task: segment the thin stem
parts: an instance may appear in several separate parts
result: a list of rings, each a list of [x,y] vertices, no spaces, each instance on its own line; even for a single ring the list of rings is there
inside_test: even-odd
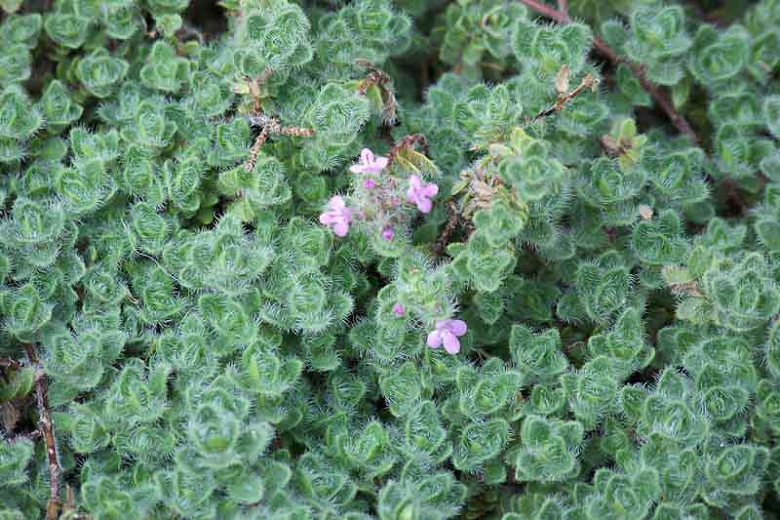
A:
[[[21,368],[21,363],[13,359],[9,358],[0,358],[0,367],[8,368],[17,369]]]
[[[646,76],[643,65],[639,64],[619,55],[600,38],[594,36],[593,41],[594,49],[614,64],[625,63],[637,78],[644,90],[648,92],[679,132],[687,136],[696,144],[700,143],[700,139],[685,118],[678,113],[664,91],[650,81]],[[523,4],[540,14],[562,24],[566,24],[571,21],[566,13],[548,6],[536,0],[518,0]]]
[[[567,20],[569,19],[567,4],[567,0],[558,0],[557,2],[558,6],[558,10],[562,13]]]
[[[519,0],[519,1],[538,13],[559,23],[564,24],[569,23],[568,16],[562,12],[554,9],[539,1],[535,0]]]
[[[388,166],[392,165],[399,153],[404,149],[411,149],[415,144],[419,144],[420,148],[423,153],[427,154],[428,140],[423,134],[412,134],[404,137],[393,146],[388,153]]]
[[[664,92],[650,81],[646,76],[642,66],[634,62],[626,61],[634,74],[639,80],[642,87],[649,92],[659,106],[678,130],[692,139],[695,144],[700,143],[700,139],[684,117],[674,108],[673,104]]]
[[[46,376],[41,368],[32,344],[26,344],[25,347],[28,360],[30,365],[35,371],[36,400],[40,418],[39,430],[45,439],[50,479],[50,495],[47,505],[46,520],[54,520],[58,518],[61,504],[60,493],[60,469],[57,450],[48,398]]]
[[[250,150],[249,157],[245,163],[244,167],[246,172],[251,172],[254,168],[263,145],[267,140],[269,136],[269,126],[264,126],[256,138],[253,145]]]
[[[568,93],[560,95],[555,104],[551,107],[543,110],[534,117],[532,121],[533,122],[557,112],[561,111],[566,105],[568,103],[586,90],[590,89],[595,91],[599,81],[590,74],[587,74],[575,89]]]

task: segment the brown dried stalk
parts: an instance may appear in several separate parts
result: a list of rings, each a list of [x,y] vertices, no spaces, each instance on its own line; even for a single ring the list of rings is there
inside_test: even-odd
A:
[[[672,279],[675,272],[681,270],[679,266],[668,265],[663,267],[662,272],[665,278],[667,278],[666,284],[675,296],[685,297],[685,296],[698,298],[702,298],[703,296],[699,289],[699,286],[696,280],[682,280],[676,281]]]
[[[262,114],[250,116],[250,124],[263,127],[261,131],[258,135],[250,151],[249,157],[244,166],[246,171],[252,171],[256,163],[258,157],[263,145],[271,135],[283,135],[295,137],[313,137],[315,134],[315,129],[291,126],[286,127],[281,125],[277,119]]]
[[[609,135],[603,135],[599,137],[599,143],[606,154],[614,158],[623,156],[631,150],[632,146],[631,141],[625,138],[620,138],[618,141]]]
[[[357,64],[367,69],[367,74],[360,82],[358,86],[358,93],[364,96],[371,86],[375,86],[379,89],[383,106],[382,111],[383,124],[390,125],[396,122],[398,105],[395,95],[390,87],[391,79],[389,75],[369,61],[361,58],[355,61]]]
[[[569,92],[564,94],[560,94],[554,105],[540,112],[533,118],[532,122],[550,115],[561,110],[570,102],[583,92],[587,90],[595,91],[600,81],[591,74],[587,74],[576,88]],[[565,85],[568,81],[559,77],[559,83],[562,88],[558,91],[565,91]],[[567,68],[563,70],[565,75]]]
[[[26,344],[25,349],[30,366],[35,370],[36,401],[39,412],[39,430],[42,434],[45,441],[48,461],[48,468],[50,476],[50,496],[47,504],[46,515],[47,520],[54,520],[58,518],[61,506],[60,491],[60,476],[61,472],[53,426],[48,400],[48,393],[46,376],[41,368],[32,344]]]
[[[258,77],[246,79],[247,87],[253,104],[252,107],[253,113],[257,114],[262,112],[263,87],[268,80],[273,75],[274,71],[272,68],[266,68]]]
[[[423,134],[412,134],[404,137],[395,145],[390,150],[388,154],[388,166],[392,164],[401,150],[410,148],[418,143],[423,154],[427,155],[428,140]]]
[[[644,71],[644,66],[619,55],[600,38],[594,36],[593,41],[594,49],[614,64],[625,63],[639,81],[644,90],[648,92],[679,132],[687,136],[696,144],[700,143],[700,139],[685,118],[678,113],[665,93],[648,79]],[[570,23],[571,19],[565,11],[552,8],[537,0],[519,0],[524,5],[542,15],[564,25]]]
[[[254,142],[252,148],[251,146],[249,157],[246,162],[244,166],[245,170],[249,172],[253,170],[262,147],[267,140],[269,135],[269,131],[268,127],[264,127],[258,135]]]
[[[668,284],[673,294],[680,296],[687,296],[699,298],[703,297],[699,289],[698,283],[694,280],[690,281],[682,282],[674,282]]]
[[[390,83],[391,79],[385,72],[379,69],[370,61],[363,59],[358,59],[355,63],[367,69],[367,74],[360,83],[358,89],[358,93],[362,95],[366,93],[367,89],[372,85],[383,86]]]
[[[18,369],[22,367],[21,363],[13,359],[9,358],[0,358],[0,367],[7,368]]]

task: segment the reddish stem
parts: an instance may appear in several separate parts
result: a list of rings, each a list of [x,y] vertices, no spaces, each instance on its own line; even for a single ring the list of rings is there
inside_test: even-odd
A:
[[[536,0],[519,0],[519,1],[538,13],[559,23],[564,24],[569,23],[569,18],[564,13],[546,5],[546,4]]]
[[[644,90],[648,92],[679,132],[689,137],[694,143],[699,144],[701,140],[684,117],[676,110],[664,91],[650,81],[645,74],[643,65],[639,64],[621,56],[600,38],[593,37],[593,46],[596,51],[614,64],[625,63],[637,78]],[[540,14],[561,24],[566,24],[571,21],[567,13],[562,10],[557,10],[546,5],[537,0],[518,0],[523,4]],[[559,5],[565,7],[566,1],[559,0]]]
[[[557,0],[559,10],[564,16],[568,21],[569,18],[567,4],[567,0]]]

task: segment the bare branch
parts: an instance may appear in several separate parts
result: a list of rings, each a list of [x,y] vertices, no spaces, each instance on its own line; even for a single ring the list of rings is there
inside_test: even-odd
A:
[[[583,92],[588,89],[592,90],[596,88],[599,82],[593,75],[587,74],[581,81],[581,83],[574,89],[568,93],[560,95],[554,105],[540,112],[533,118],[532,122],[534,122],[541,118],[543,118],[561,110],[570,102]]]
[[[295,137],[313,137],[316,133],[314,129],[293,126],[287,127],[282,126],[276,119],[262,114],[250,116],[250,124],[262,126],[262,129],[256,138],[250,150],[249,157],[243,166],[248,173],[253,170],[262,147],[271,135],[283,135]]]
[[[60,476],[61,472],[53,426],[48,400],[48,393],[46,376],[41,368],[32,344],[26,344],[25,347],[28,360],[30,365],[35,371],[36,400],[39,413],[39,429],[45,440],[50,478],[50,495],[47,505],[46,516],[48,520],[57,520],[61,506],[60,491]]]
[[[401,150],[412,147],[416,144],[419,144],[421,151],[427,154],[428,140],[423,134],[412,134],[404,137],[396,144],[391,148],[388,154],[388,165],[391,165]]]
[[[9,358],[0,358],[0,367],[7,368],[18,369],[22,367],[21,363],[16,360]]]
[[[700,143],[700,139],[685,118],[677,112],[666,93],[648,79],[642,65],[620,56],[600,38],[594,36],[593,41],[594,49],[614,64],[625,63],[637,78],[644,90],[648,92],[679,132],[687,136],[696,144]],[[570,19],[567,13],[548,6],[537,0],[518,0],[529,8],[544,16],[562,24],[570,23]]]

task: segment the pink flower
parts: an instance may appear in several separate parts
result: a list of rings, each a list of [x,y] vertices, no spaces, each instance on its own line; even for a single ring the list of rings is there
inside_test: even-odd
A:
[[[369,189],[373,189],[376,185],[376,183],[374,179],[365,179],[362,184],[364,188]]]
[[[431,183],[425,184],[420,177],[416,175],[412,175],[409,179],[410,186],[407,192],[406,197],[408,202],[416,204],[419,210],[423,213],[429,213],[432,208],[432,202],[430,198],[435,196],[438,192],[438,185]]]
[[[436,322],[434,331],[430,332],[427,338],[427,345],[435,349],[443,344],[446,351],[451,354],[455,354],[459,352],[460,348],[460,344],[458,337],[463,336],[467,331],[467,324],[461,320],[446,319],[441,321]]]
[[[387,166],[389,161],[387,157],[376,157],[371,150],[365,148],[361,151],[360,162],[361,163],[350,166],[350,171],[354,173],[374,174],[378,174]]]
[[[404,316],[406,312],[404,307],[401,303],[397,303],[393,306],[392,311],[393,313],[400,317],[400,316]]]
[[[330,227],[337,236],[342,237],[347,234],[352,217],[352,211],[346,207],[344,199],[340,196],[333,196],[328,203],[328,210],[324,212],[320,215],[319,220],[322,224]]]
[[[387,241],[391,241],[393,238],[395,233],[394,232],[393,228],[389,227],[386,227],[382,230],[381,237]]]

